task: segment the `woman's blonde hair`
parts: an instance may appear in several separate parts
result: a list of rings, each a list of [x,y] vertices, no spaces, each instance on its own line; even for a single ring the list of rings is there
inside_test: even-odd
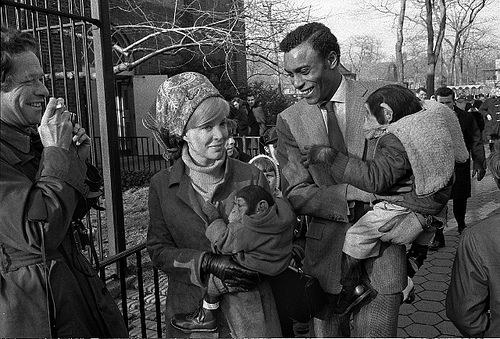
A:
[[[190,129],[199,127],[207,124],[221,117],[222,114],[226,118],[229,114],[229,105],[227,101],[220,97],[210,97],[201,102],[196,108],[187,123],[184,130],[184,134]]]

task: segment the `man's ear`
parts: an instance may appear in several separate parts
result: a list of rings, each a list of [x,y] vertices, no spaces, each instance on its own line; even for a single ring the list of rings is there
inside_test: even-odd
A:
[[[385,123],[389,123],[392,122],[393,118],[393,111],[391,107],[385,103],[381,103],[380,106],[383,108],[384,112]]]
[[[269,205],[267,201],[265,200],[260,200],[256,206],[256,210],[255,213],[257,214],[261,214],[265,213],[269,209]]]
[[[338,66],[338,58],[337,54],[333,51],[332,50],[329,54],[327,60],[328,58],[330,69],[333,69]]]

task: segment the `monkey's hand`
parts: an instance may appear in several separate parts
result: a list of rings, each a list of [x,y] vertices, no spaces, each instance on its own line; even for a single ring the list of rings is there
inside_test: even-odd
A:
[[[209,225],[210,224],[217,219],[221,219],[221,215],[219,209],[219,203],[213,204],[209,202],[205,202],[202,207],[202,210],[205,214],[207,217]]]
[[[336,149],[327,146],[321,145],[314,145],[310,146],[306,146],[302,155],[302,160],[301,158],[302,163],[306,168],[310,165],[319,164],[323,164],[328,166],[332,165],[334,161],[337,156],[338,152]]]

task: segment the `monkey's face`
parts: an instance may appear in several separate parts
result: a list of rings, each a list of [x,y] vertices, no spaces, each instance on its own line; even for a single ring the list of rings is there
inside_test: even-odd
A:
[[[232,209],[228,217],[229,222],[235,222],[233,221],[239,220],[245,215],[246,215],[249,209],[248,203],[242,198],[241,197],[237,197],[234,202],[233,205]]]

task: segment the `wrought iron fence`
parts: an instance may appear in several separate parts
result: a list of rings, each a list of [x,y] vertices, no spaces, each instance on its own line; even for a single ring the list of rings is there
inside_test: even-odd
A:
[[[129,331],[129,336],[133,338],[143,338],[154,337],[161,338],[163,329],[161,325],[167,323],[162,321],[162,310],[165,306],[166,298],[166,290],[168,281],[164,280],[162,286],[160,284],[160,274],[157,268],[153,267],[147,272],[152,272],[152,276],[150,275],[145,277],[144,267],[145,261],[142,252],[145,251],[146,245],[142,244],[126,250],[103,261],[98,264],[98,268],[101,279],[105,282],[110,278],[119,278],[119,302],[121,305],[122,314]],[[130,271],[130,266],[135,266],[136,283],[136,288],[131,288],[127,280],[126,268]],[[113,269],[116,264],[118,265],[119,274],[116,274]],[[127,265],[127,262],[134,258],[134,265]],[[129,276],[133,272],[129,272]]]
[[[136,172],[146,172],[155,173],[162,169],[166,168],[168,165],[167,161],[163,158],[161,149],[158,144],[153,138],[145,137],[119,137],[118,141],[120,153],[120,167],[121,171]],[[101,142],[101,137],[94,137],[95,148],[99,153]],[[95,165],[100,168],[101,164],[98,160]],[[101,158],[98,152],[97,160]]]
[[[256,136],[233,136],[238,146],[243,152],[247,153],[253,157],[262,153],[263,151],[263,146],[260,142],[260,137]]]

